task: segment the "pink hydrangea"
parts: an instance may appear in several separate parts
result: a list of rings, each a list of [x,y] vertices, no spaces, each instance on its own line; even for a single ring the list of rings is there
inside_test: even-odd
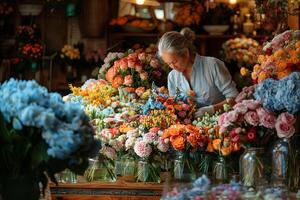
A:
[[[249,124],[253,126],[258,126],[260,121],[258,114],[254,111],[251,111],[247,112],[244,116],[245,121]]]
[[[152,151],[152,149],[150,145],[146,143],[142,140],[140,140],[136,142],[134,146],[134,150],[135,152],[139,157],[144,158],[149,157]]]
[[[267,128],[273,129],[275,126],[276,119],[275,114],[270,111],[264,108],[260,108],[256,110],[257,113],[259,117],[260,122],[260,126],[261,125]]]
[[[149,144],[153,143],[157,141],[158,137],[157,133],[152,132],[148,132],[150,133],[145,133],[147,134],[143,135],[143,140],[144,142]]]

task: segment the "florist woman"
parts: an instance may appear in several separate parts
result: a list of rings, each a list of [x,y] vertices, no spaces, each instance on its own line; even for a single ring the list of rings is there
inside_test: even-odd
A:
[[[223,104],[233,102],[234,97],[238,94],[238,92],[227,69],[222,61],[212,57],[207,57],[201,56],[197,53],[193,44],[193,40],[195,39],[195,34],[190,28],[184,28],[180,33],[173,31],[165,33],[161,38],[158,45],[159,54],[163,61],[173,69],[168,76],[168,88],[171,96],[175,96],[178,88],[182,92],[187,93],[192,89],[196,94],[196,100],[198,107],[196,114],[196,117],[200,117],[206,113],[212,114],[216,111],[223,109]]]

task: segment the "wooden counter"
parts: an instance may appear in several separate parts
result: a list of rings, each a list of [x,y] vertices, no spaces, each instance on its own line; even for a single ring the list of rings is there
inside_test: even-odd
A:
[[[162,194],[163,184],[147,183],[140,183],[132,182],[119,181],[115,182],[95,182],[87,183],[65,184],[60,183],[57,187],[53,184],[50,185],[51,194],[52,200],[91,200],[89,199],[98,200],[155,200],[159,200]]]

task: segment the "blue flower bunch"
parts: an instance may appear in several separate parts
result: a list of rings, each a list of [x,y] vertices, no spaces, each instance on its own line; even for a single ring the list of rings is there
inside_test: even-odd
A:
[[[20,81],[11,79],[0,86],[0,110],[4,118],[5,122],[12,125],[12,127],[18,133],[25,134],[21,132],[29,127],[40,131],[41,137],[47,145],[47,153],[50,157],[61,160],[68,159],[74,163],[82,158],[82,153],[86,158],[94,155],[97,150],[97,142],[94,138],[94,131],[89,122],[89,119],[81,108],[80,104],[68,102],[66,104],[58,93],[48,93],[47,89],[39,85],[34,81]]]
[[[264,107],[275,112],[278,111],[287,111],[293,114],[299,111],[300,107],[300,72],[293,72],[288,76],[280,80],[267,79],[258,85],[255,90],[254,96],[257,100],[261,101]]]
[[[145,115],[146,115],[152,110],[156,109],[161,110],[165,109],[165,106],[160,102],[155,100],[157,99],[153,96],[151,96],[144,105],[141,106],[142,110],[142,114]]]

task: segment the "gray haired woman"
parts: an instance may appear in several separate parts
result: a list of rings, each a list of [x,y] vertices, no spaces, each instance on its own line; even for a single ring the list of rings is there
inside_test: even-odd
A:
[[[184,28],[180,33],[173,31],[165,33],[161,38],[158,45],[159,54],[163,61],[173,69],[168,76],[168,88],[171,96],[175,96],[178,88],[182,92],[186,93],[192,89],[196,94],[196,100],[198,105],[198,109],[196,113],[196,117],[200,117],[206,113],[212,114],[216,111],[222,110],[225,103],[231,103],[238,93],[234,83],[224,63],[216,58],[201,56],[197,53],[193,43],[196,34],[189,28]]]

